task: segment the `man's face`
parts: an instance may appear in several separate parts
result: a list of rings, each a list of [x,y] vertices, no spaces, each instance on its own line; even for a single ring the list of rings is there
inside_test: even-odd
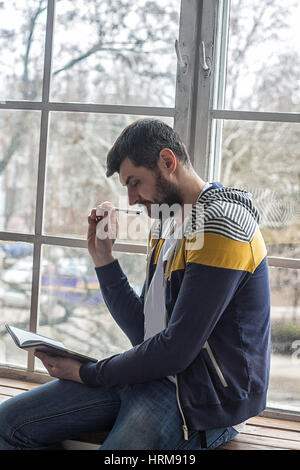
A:
[[[183,202],[181,194],[177,185],[166,178],[158,167],[154,171],[141,166],[135,167],[128,157],[121,163],[119,176],[121,184],[127,187],[129,204],[131,205],[138,204],[145,206],[149,217],[155,217],[155,206],[165,204],[169,206],[176,204],[182,205]]]

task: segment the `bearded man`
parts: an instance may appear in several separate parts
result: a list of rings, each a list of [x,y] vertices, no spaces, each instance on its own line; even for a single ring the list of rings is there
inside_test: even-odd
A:
[[[107,158],[107,178],[117,172],[122,185],[127,188],[129,205],[142,205],[154,222],[150,235],[146,277],[141,296],[132,289],[113,251],[118,228],[117,214],[111,203],[107,202],[92,210],[88,218],[88,249],[95,267],[103,297],[112,316],[131,341],[132,347],[126,351],[93,363],[82,364],[73,360],[36,353],[52,376],[59,379],[7,401],[0,406],[0,448],[46,448],[86,432],[110,430],[100,450],[177,450],[197,450],[212,449],[235,437],[244,421],[265,409],[269,374],[270,346],[270,298],[266,249],[259,227],[259,215],[249,192],[223,187],[221,183],[204,181],[194,170],[185,146],[171,127],[156,119],[137,120],[125,128],[109,152]],[[162,214],[162,206],[170,208],[170,214]]]

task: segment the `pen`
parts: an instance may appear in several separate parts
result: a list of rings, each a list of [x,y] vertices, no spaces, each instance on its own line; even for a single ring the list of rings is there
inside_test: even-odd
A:
[[[135,210],[131,209],[123,208],[114,207],[113,209],[116,211],[121,212],[125,212],[129,214],[135,214],[139,215],[144,211],[140,210]]]
[[[112,207],[112,209],[118,212],[124,212],[130,214],[136,215],[140,215],[143,211],[144,210],[138,210],[123,208],[116,207]],[[99,214],[96,213],[96,215],[99,219],[100,218]],[[105,211],[105,208],[102,209]]]

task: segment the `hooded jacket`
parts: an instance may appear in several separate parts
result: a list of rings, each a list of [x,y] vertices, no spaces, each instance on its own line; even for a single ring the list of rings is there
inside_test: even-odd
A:
[[[117,260],[96,270],[104,300],[113,317],[131,341],[133,347],[126,351],[95,363],[88,363],[81,366],[80,375],[84,383],[91,386],[113,387],[117,385],[142,383],[174,375],[176,379],[178,405],[183,419],[183,428],[187,439],[189,430],[204,430],[237,425],[265,409],[269,375],[270,349],[270,296],[266,247],[259,228],[259,215],[248,192],[232,188],[225,188],[219,183],[213,183],[198,199],[192,210],[182,238],[176,244],[175,251],[165,266],[165,291],[166,327],[159,333],[144,341],[144,317],[143,310],[145,293],[154,273],[158,256],[164,240],[152,235],[146,280],[140,297],[130,286]]]

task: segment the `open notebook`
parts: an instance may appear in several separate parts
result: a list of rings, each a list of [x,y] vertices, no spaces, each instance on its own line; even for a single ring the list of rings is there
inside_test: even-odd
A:
[[[97,362],[97,359],[89,357],[85,355],[72,351],[65,347],[63,343],[41,335],[28,331],[12,326],[5,324],[7,330],[12,337],[16,345],[22,349],[28,350],[38,351],[42,351],[50,355],[55,356],[60,356],[72,358],[84,363],[85,362]]]

